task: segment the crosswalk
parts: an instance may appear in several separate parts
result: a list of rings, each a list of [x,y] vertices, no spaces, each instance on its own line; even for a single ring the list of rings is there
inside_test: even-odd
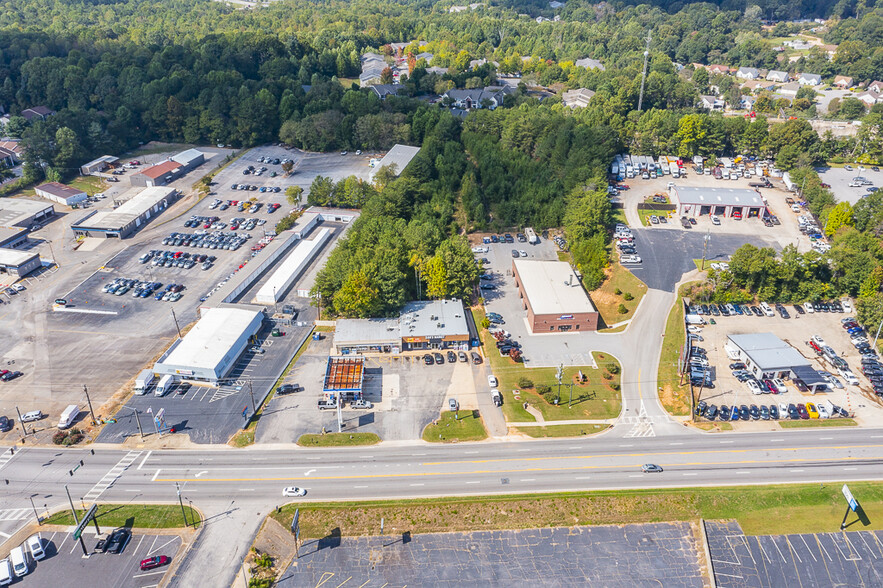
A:
[[[8,509],[0,510],[0,521],[13,521],[22,520],[32,516],[34,511],[28,508],[21,508],[19,509]]]
[[[631,429],[623,436],[627,438],[644,437],[655,437],[656,433],[653,427],[654,418],[647,415],[643,401],[641,401],[640,409],[637,416],[625,416],[620,419],[620,423],[632,425]]]
[[[141,451],[130,451],[109,471],[105,475],[83,498],[84,501],[89,502],[97,500],[101,494],[115,482],[122,474],[143,452]]]
[[[0,470],[10,461],[17,455],[27,450],[25,449],[19,449],[13,454],[10,449],[6,449],[0,456]]]

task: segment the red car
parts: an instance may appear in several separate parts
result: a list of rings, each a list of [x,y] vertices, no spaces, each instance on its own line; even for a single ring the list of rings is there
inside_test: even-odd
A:
[[[140,165],[140,161],[138,160],[133,160],[129,162],[129,165]]]
[[[168,564],[172,560],[167,556],[156,556],[142,560],[140,563],[140,570],[143,571],[154,569]]]

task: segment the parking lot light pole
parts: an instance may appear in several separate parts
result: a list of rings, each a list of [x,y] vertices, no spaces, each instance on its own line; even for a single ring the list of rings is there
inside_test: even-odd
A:
[[[873,348],[876,352],[877,348],[877,344],[881,329],[882,327],[883,329],[883,319],[881,319],[881,321],[876,332],[874,340]]]
[[[26,438],[28,434],[26,429],[19,409],[17,405],[16,407],[16,411],[18,415],[20,425],[22,429],[22,433]]]
[[[139,413],[137,409],[126,406],[120,407],[133,411],[135,416],[137,425],[141,439],[144,440],[144,435],[142,427],[140,421]]]
[[[175,324],[179,339],[182,338],[181,332],[174,310],[174,308],[171,308],[171,313]]]

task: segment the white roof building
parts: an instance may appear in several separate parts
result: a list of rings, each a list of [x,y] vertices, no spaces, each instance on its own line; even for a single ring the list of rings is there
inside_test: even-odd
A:
[[[167,351],[154,366],[154,371],[159,374],[170,374],[185,378],[215,382],[225,377],[249,343],[249,338],[260,330],[264,315],[262,311],[238,307],[219,307],[202,311],[202,317],[190,331]]]
[[[579,284],[579,280],[570,264],[566,262],[518,259],[513,262],[523,289],[535,314],[554,315],[564,315],[597,312],[589,297]]]
[[[369,175],[370,179],[373,181],[375,175],[382,167],[389,166],[394,166],[394,171],[396,175],[401,174],[410,162],[417,154],[421,148],[406,145],[396,144],[374,167]]]

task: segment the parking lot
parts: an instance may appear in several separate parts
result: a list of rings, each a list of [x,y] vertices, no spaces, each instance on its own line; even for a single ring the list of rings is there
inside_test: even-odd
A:
[[[791,318],[756,316],[713,316],[716,324],[703,326],[694,344],[705,350],[714,385],[713,389],[703,388],[700,398],[709,405],[726,406],[776,405],[781,414],[781,405],[793,404],[821,403],[828,399],[835,405],[846,409],[861,424],[876,424],[883,415],[883,409],[871,390],[868,380],[861,373],[860,355],[853,346],[848,335],[841,325],[841,320],[849,314],[835,312],[798,315],[792,305],[786,305]],[[739,382],[728,366],[735,361],[728,358],[724,348],[729,334],[760,333],[770,332],[787,342],[811,362],[814,369],[830,373],[833,384],[827,391],[814,394],[799,391],[791,380],[785,380],[786,393],[754,395],[746,383]],[[851,386],[839,375],[834,365],[823,359],[807,344],[812,336],[819,336],[845,360],[860,382],[860,386]],[[739,427],[746,425],[740,421]]]
[[[69,532],[49,531],[41,533],[46,554],[45,558],[36,562],[28,555],[30,573],[18,580],[14,585],[39,587],[50,586],[91,586],[98,585],[125,588],[150,588],[159,585],[171,566],[166,565],[153,570],[141,571],[139,565],[141,560],[161,554],[172,559],[171,565],[178,564],[174,560],[182,545],[181,536],[171,534],[134,532],[121,554],[101,553],[94,550],[97,541],[94,526],[89,526],[82,536],[90,557],[85,557],[79,542]],[[113,529],[102,527],[103,538]]]
[[[225,443],[245,422],[243,411],[250,416],[254,406],[258,406],[292,358],[300,342],[311,332],[315,309],[307,307],[295,324],[276,323],[267,320],[257,338],[257,343],[265,352],[260,354],[247,351],[234,366],[224,383],[219,386],[197,384],[189,387],[178,386],[163,397],[155,396],[153,386],[143,395],[134,395],[115,416],[116,422],[105,425],[98,438],[98,442],[119,443],[130,437],[139,437],[138,418],[145,435],[157,435],[157,429],[152,416],[164,409],[166,432],[174,427],[176,433],[187,434],[192,442],[204,444]],[[284,337],[272,337],[271,332],[275,323],[284,333]],[[140,417],[135,418],[136,409]]]
[[[848,170],[842,167],[831,167],[818,169],[822,181],[829,184],[837,201],[845,201],[854,205],[862,198],[868,195],[867,186],[853,187],[848,186],[856,176],[861,176],[872,182],[874,187],[880,187],[883,183],[883,171],[874,171],[869,167],[861,167],[853,164],[853,170]]]
[[[785,190],[781,178],[769,178],[774,187],[760,189],[762,196],[767,199],[769,211],[779,219],[780,225],[767,227],[757,218],[739,220],[719,216],[720,225],[713,224],[709,215],[695,217],[696,222],[689,230],[682,226],[677,215],[673,211],[667,223],[650,225],[647,229],[657,231],[692,233],[701,235],[710,234],[713,239],[720,235],[737,235],[747,242],[758,242],[774,244],[778,250],[790,244],[797,246],[800,251],[808,251],[812,243],[800,232],[795,213],[791,211],[784,199],[794,195]],[[753,189],[748,184],[757,178],[740,178],[736,180],[717,180],[710,174],[696,175],[690,165],[686,178],[673,179],[669,176],[647,180],[636,178],[624,181],[631,188],[620,192],[619,199],[623,204],[629,224],[633,230],[641,225],[636,206],[654,195],[668,192],[668,183],[673,181],[677,186],[696,187]]]
[[[373,404],[372,409],[354,409],[347,405],[342,409],[344,432],[374,432],[385,441],[420,439],[424,428],[446,407],[448,398],[456,398],[462,409],[478,408],[475,378],[484,377],[483,366],[473,366],[471,362],[464,362],[424,365],[421,354],[409,354],[366,357],[362,396]],[[330,334],[318,341],[310,341],[309,347],[284,382],[302,387],[298,392],[282,395],[276,394],[264,411],[257,429],[256,443],[295,442],[304,433],[336,432],[338,428],[336,410],[318,410],[317,404],[323,393],[324,376],[332,340]]]

